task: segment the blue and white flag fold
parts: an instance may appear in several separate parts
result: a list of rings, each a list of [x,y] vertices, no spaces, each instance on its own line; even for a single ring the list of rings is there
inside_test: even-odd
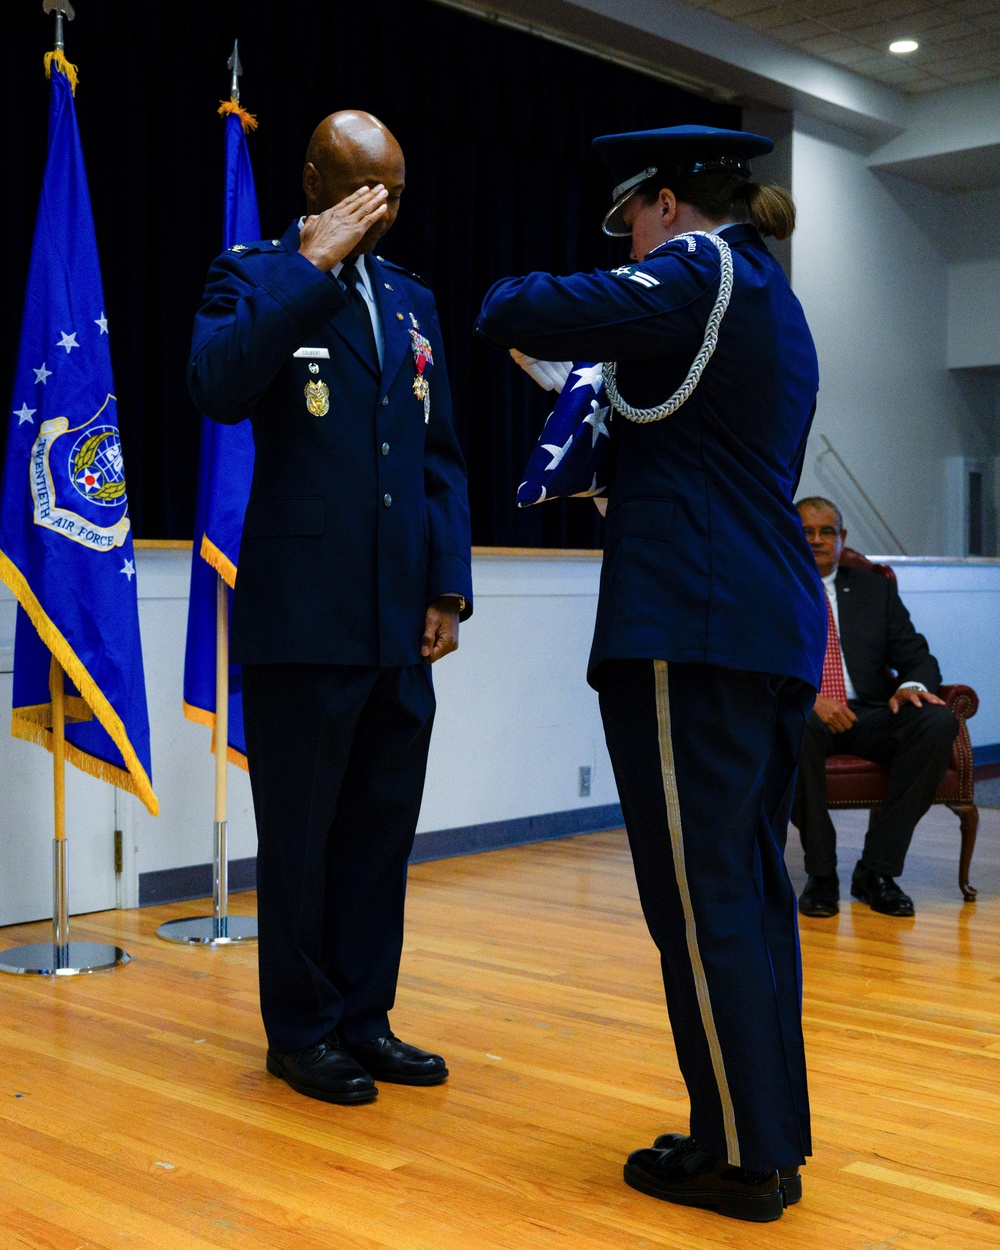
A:
[[[52,748],[49,670],[53,655],[65,671],[67,700],[66,755],[76,766],[133,793],[155,814],[158,804],[151,785],[150,740],[141,649],[133,547],[98,254],[68,66],[58,54],[52,68],[48,157],[33,242],[0,499],[0,576],[19,601],[14,664],[12,733]]]
[[[603,495],[607,488],[606,460],[609,446],[611,412],[604,387],[601,363],[574,363],[557,401],[528,460],[523,481],[517,489],[517,504],[522,508],[560,497],[573,496],[591,497]]]

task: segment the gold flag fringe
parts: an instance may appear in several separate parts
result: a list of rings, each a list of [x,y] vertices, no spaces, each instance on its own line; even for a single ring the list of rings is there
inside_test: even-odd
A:
[[[126,771],[82,752],[70,742],[66,742],[66,758],[78,768],[137,796],[153,816],[158,814],[158,802],[149,779],[130,742],[124,724],[70,645],[45,612],[22,573],[6,554],[0,551],[0,577],[17,599],[51,653],[57,659],[82,698],[115,743],[126,765]],[[13,709],[12,735],[52,749],[51,734],[43,721],[51,714],[47,705],[35,705],[20,716],[20,709]]]
[[[244,133],[257,129],[258,123],[257,118],[239,105],[236,100],[232,99],[228,101],[220,101],[220,107],[217,111],[221,115],[234,115],[238,117],[241,123]]]
[[[214,755],[216,748],[216,718],[214,713],[205,709],[199,708],[184,701],[183,708],[185,717],[191,721],[209,727],[212,731],[211,751]],[[227,748],[227,760],[248,773],[248,763],[246,755],[230,745]]]
[[[207,536],[203,534],[200,550],[201,557],[218,573],[231,589],[235,588],[237,568],[232,562]]]
[[[44,59],[45,74],[47,79],[51,78],[52,67],[65,75],[69,82],[74,96],[78,83],[79,76],[78,67],[70,63],[61,49],[56,49],[45,54]]]

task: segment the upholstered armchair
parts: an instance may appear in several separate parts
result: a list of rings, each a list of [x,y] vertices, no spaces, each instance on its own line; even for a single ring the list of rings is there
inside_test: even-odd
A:
[[[979,816],[974,800],[973,754],[966,722],[977,712],[979,700],[975,691],[966,685],[943,685],[938,693],[958,720],[959,731],[954,744],[950,764],[932,802],[948,806],[959,818],[961,838],[958,875],[958,882],[965,901],[975,901],[977,891],[969,883],[970,867],[977,835]],[[856,756],[835,754],[827,760],[826,779],[828,805],[830,809],[869,808],[874,819],[885,795],[889,773],[885,767]],[[845,547],[840,560],[844,566],[867,568],[896,581],[894,572],[890,566],[871,562],[858,552]]]

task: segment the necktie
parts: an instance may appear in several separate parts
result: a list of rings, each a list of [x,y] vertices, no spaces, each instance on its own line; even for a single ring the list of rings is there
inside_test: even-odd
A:
[[[347,307],[369,351],[370,360],[377,372],[380,367],[376,340],[371,316],[366,302],[358,287],[361,277],[357,262],[343,266],[339,277],[346,289]]]
[[[842,653],[831,601],[829,596],[824,593],[827,606],[827,644],[822,673],[820,695],[847,704],[847,695],[844,674]]]

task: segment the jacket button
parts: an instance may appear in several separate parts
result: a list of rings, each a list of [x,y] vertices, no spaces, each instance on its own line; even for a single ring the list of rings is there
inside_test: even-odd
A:
[[[390,445],[388,442],[384,442],[381,446],[381,452],[382,456],[388,456],[390,452]]]
[[[383,496],[383,505],[387,508],[392,506],[392,498],[391,494],[387,493]]]
[[[388,406],[389,400],[387,395],[382,398],[381,402],[381,406]]]

